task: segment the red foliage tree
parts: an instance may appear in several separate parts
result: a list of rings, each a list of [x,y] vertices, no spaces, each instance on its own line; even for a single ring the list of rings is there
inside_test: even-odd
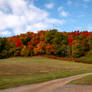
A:
[[[16,47],[21,47],[22,46],[22,42],[20,38],[18,38],[16,43]]]
[[[87,31],[85,31],[84,30],[83,35],[89,36],[91,34]]]
[[[74,39],[73,37],[69,37],[68,40],[68,41],[71,46]]]

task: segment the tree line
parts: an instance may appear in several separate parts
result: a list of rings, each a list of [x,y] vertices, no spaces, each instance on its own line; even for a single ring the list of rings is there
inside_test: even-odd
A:
[[[92,51],[92,32],[84,31],[65,32],[59,32],[55,29],[51,29],[53,30],[39,31],[38,33],[28,32],[27,33],[14,36],[5,38],[0,37],[0,58],[5,58],[15,56],[30,56],[46,54],[47,55],[53,55],[61,57],[69,57],[78,58],[85,55],[89,52]]]

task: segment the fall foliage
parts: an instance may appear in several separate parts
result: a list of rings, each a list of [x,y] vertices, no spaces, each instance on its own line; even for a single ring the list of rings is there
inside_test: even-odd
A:
[[[77,58],[83,56],[87,53],[91,51],[92,51],[92,32],[84,31],[65,32],[59,32],[55,29],[52,30],[40,31],[38,33],[28,32],[27,33],[14,36],[5,38],[0,38],[0,58],[4,58],[14,56],[29,56],[45,54],[50,55],[55,55],[61,57],[72,57]]]

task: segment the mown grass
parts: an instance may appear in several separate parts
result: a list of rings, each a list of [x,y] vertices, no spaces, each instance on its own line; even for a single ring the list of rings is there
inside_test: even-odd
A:
[[[92,72],[92,65],[90,64],[86,64],[73,62],[60,60],[47,58],[45,57],[13,57],[15,58],[1,59],[0,60],[0,89],[2,89],[14,87],[22,85],[29,84],[37,83],[46,81],[59,78],[62,78],[74,75],[79,74],[90,72]]]
[[[83,85],[92,85],[92,75],[88,75],[88,76],[75,80],[70,82],[70,84]]]

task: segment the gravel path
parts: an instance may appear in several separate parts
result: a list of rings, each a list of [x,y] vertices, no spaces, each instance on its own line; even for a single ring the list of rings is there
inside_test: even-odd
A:
[[[0,90],[0,92],[92,92],[92,86],[84,86],[86,87],[79,85],[64,85],[71,81],[77,79],[88,75],[92,75],[92,73],[85,73],[87,74],[82,74],[69,77],[66,78],[58,79],[46,82],[37,84],[27,85],[14,88],[7,89],[3,90]]]

